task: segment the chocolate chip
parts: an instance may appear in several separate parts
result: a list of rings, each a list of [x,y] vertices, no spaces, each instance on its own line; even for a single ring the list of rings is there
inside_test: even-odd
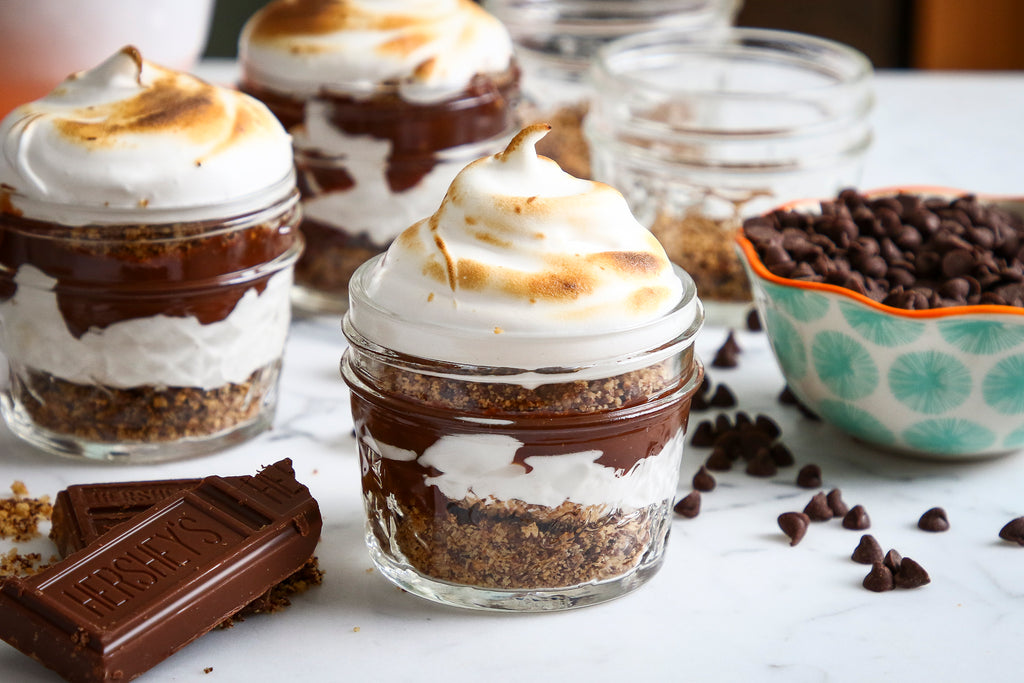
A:
[[[930,577],[925,569],[919,563],[908,557],[903,557],[898,570],[894,572],[894,582],[896,587],[910,589],[921,587],[931,582]]]
[[[746,326],[749,331],[755,332],[762,331],[763,327],[760,316],[756,308],[752,308],[748,313],[746,319]]]
[[[798,401],[788,385],[786,385],[777,397],[778,402],[784,405],[796,405]]]
[[[712,423],[708,420],[702,420],[697,425],[690,442],[692,446],[700,448],[709,447],[713,445],[715,440],[715,431]]]
[[[879,561],[872,565],[872,569],[863,580],[863,587],[874,592],[885,592],[894,589],[894,578],[891,570]]]
[[[808,516],[801,512],[787,512],[779,515],[777,521],[780,528],[790,540],[790,546],[795,546],[803,539],[809,526],[810,520]]]
[[[883,558],[883,553],[880,545],[876,539],[870,534],[863,534],[859,543],[851,555],[851,559],[856,562],[863,564],[873,564],[882,562]]]
[[[709,401],[710,406],[721,408],[735,407],[736,403],[735,397],[729,388],[724,384],[719,384]]]
[[[719,471],[729,471],[732,467],[733,461],[725,451],[725,450],[719,447],[715,447],[705,462],[705,465],[708,470]]]
[[[1007,541],[1016,543],[1024,547],[1024,517],[1019,517],[1012,520],[1002,527],[999,533],[999,537]]]
[[[694,518],[699,515],[701,503],[701,495],[699,491],[692,491],[677,502],[673,509],[675,513],[687,518]]]
[[[746,470],[747,475],[759,477],[771,477],[777,473],[777,467],[771,456],[769,448],[761,448],[748,463]]]
[[[796,462],[790,450],[783,443],[775,443],[770,448],[770,454],[773,460],[778,467],[787,467],[791,466]]]
[[[708,492],[714,490],[716,486],[716,481],[712,474],[708,471],[707,467],[702,465],[698,471],[694,476],[692,482],[693,488],[702,492]]]
[[[775,439],[781,435],[781,430],[776,422],[769,417],[762,414],[758,414],[755,419],[754,424],[755,428],[765,434],[771,439]]]
[[[749,414],[744,411],[736,411],[734,418],[734,429],[741,431],[747,430],[753,427],[753,421],[750,417]]]
[[[847,514],[843,517],[842,526],[847,529],[856,530],[863,530],[870,527],[870,519],[866,511],[863,506],[858,504],[851,508]]]
[[[890,549],[884,556],[883,563],[891,570],[895,573],[899,571],[902,561],[902,557],[900,553],[894,549]]]
[[[834,517],[843,517],[848,513],[849,509],[845,502],[843,501],[840,489],[834,487],[827,495],[827,501]]]
[[[940,507],[935,507],[926,511],[920,518],[918,522],[918,527],[924,531],[935,532],[942,532],[948,530],[950,526],[945,510]]]
[[[819,488],[822,484],[822,475],[820,467],[815,464],[808,464],[801,468],[798,473],[796,480],[796,485],[802,488]]]
[[[732,429],[732,424],[727,414],[723,413],[719,413],[715,418],[714,427],[716,437],[724,434],[728,432]]]
[[[725,341],[718,350],[712,363],[713,367],[728,368],[736,367],[738,364],[738,355],[742,352],[735,338],[734,331],[730,330]]]
[[[827,502],[826,495],[824,492],[819,492],[812,497],[810,501],[805,507],[803,511],[812,521],[827,521],[832,519],[833,515],[832,511]]]

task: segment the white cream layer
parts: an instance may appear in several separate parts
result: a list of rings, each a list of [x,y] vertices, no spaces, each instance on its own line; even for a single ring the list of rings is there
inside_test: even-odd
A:
[[[0,123],[0,182],[15,208],[26,217],[72,225],[161,222],[166,223],[233,217],[270,206],[287,196],[294,188],[290,138],[270,111],[259,101],[236,91],[212,86],[190,75],[169,70],[143,60],[134,47],[121,50],[95,68],[72,75],[45,97],[16,108]]]
[[[245,78],[268,89],[298,97],[308,97],[323,90],[355,96],[373,95],[382,84],[396,84],[403,99],[415,103],[430,103],[446,100],[464,91],[476,74],[497,74],[509,69],[513,50],[510,36],[502,23],[469,0],[277,0],[255,14],[246,25],[239,40],[239,52]]]
[[[596,450],[553,456],[535,456],[524,459],[531,472],[514,462],[514,455],[523,444],[511,436],[498,434],[445,435],[418,457],[419,464],[438,469],[443,474],[423,479],[426,485],[435,486],[451,500],[473,499],[507,501],[517,500],[526,503],[554,508],[567,501],[585,506],[599,506],[609,509],[634,510],[673,499],[677,487],[684,435],[680,428],[658,454],[642,459],[628,472],[619,474],[613,469],[596,463],[603,453]],[[384,444],[369,437],[367,444],[384,458],[403,461],[417,459],[414,452]]]
[[[413,187],[397,192],[391,190],[386,175],[392,150],[392,142],[365,135],[348,135],[330,122],[326,103],[310,99],[305,108],[305,124],[294,131],[294,143],[298,154],[307,149],[338,160],[355,182],[347,191],[322,192],[311,177],[306,179],[316,193],[303,199],[303,216],[330,226],[340,228],[352,235],[366,233],[376,245],[386,246],[399,234],[423,216],[432,212],[442,200],[450,184],[465,164],[481,155],[495,152],[507,143],[507,136],[441,151],[433,168]]]
[[[141,386],[196,387],[205,390],[245,381],[253,372],[281,358],[290,322],[289,293],[293,275],[290,268],[271,276],[262,294],[250,287],[225,319],[205,326],[194,317],[155,316],[118,322],[101,329],[89,329],[80,339],[72,336],[59,310],[53,287],[57,281],[31,265],[23,265],[15,276],[16,294],[0,305],[0,348],[10,361],[79,384],[127,388]]]

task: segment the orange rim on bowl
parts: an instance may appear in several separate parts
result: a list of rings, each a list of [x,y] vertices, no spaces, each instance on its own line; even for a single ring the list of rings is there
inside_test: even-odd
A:
[[[854,291],[837,285],[784,278],[770,272],[760,259],[753,244],[744,235],[741,227],[736,234],[735,240],[756,275],[761,278],[778,285],[840,295],[882,312],[902,317],[917,319],[938,318],[969,314],[1007,314],[1024,316],[1024,308],[1006,305],[980,304],[916,310],[901,309],[883,304]],[[1024,203],[1024,198],[982,195],[954,188],[931,186],[900,186],[864,191],[864,196],[874,198],[897,193],[956,197],[974,194],[981,200],[989,203],[1011,201]],[[820,200],[799,199],[782,204],[775,210],[791,210],[796,207],[808,205]]]

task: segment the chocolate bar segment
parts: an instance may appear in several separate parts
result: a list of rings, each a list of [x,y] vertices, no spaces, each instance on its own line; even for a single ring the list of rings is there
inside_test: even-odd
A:
[[[104,534],[87,547],[34,577],[7,579],[0,586],[0,637],[72,682],[129,681],[212,628],[303,565],[311,557],[323,527],[319,509],[306,487],[297,482],[289,460],[283,460],[251,477],[228,479],[209,476],[192,489],[179,492]]]
[[[181,491],[194,488],[200,484],[202,479],[189,479],[71,485],[57,494],[53,508],[50,537],[56,545],[62,558],[96,541],[101,535]],[[227,481],[237,484],[250,477],[225,477]]]

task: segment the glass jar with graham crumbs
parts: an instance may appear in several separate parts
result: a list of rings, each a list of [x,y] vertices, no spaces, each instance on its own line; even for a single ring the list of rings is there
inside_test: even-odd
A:
[[[578,177],[591,178],[589,149],[582,127],[593,93],[586,76],[589,66],[602,46],[616,39],[646,31],[667,29],[701,31],[729,26],[741,6],[740,0],[485,0],[484,5],[507,26],[515,44],[517,59],[521,66],[524,97],[521,108],[522,117],[526,122],[541,121],[552,124],[553,130],[540,144],[539,151],[555,160],[568,172]]]
[[[607,186],[571,177],[533,149],[547,127],[535,126],[521,132],[503,153],[472,163],[458,175],[437,212],[402,233],[387,252],[360,266],[350,283],[350,306],[342,324],[349,346],[342,359],[342,374],[349,387],[361,465],[368,545],[380,572],[402,588],[429,599],[464,607],[529,611],[564,609],[609,600],[641,586],[660,567],[670,522],[691,399],[702,381],[702,367],[693,354],[704,313],[689,275],[671,265],[657,241],[631,217],[622,196]]]
[[[46,97],[17,108],[0,123],[0,140],[6,153],[0,163],[0,346],[8,368],[0,409],[12,433],[49,453],[126,463],[160,461],[210,453],[253,437],[271,426],[283,353],[289,326],[292,273],[301,250],[298,198],[288,136],[272,114],[256,100],[145,61],[137,50],[128,46],[95,68],[73,75]]]
[[[737,325],[750,306],[750,290],[731,237],[743,220],[792,199],[833,196],[840,189],[857,183],[872,136],[868,117],[873,107],[872,66],[865,56],[848,46],[812,36],[762,29],[730,28],[707,32],[654,32],[624,38],[601,49],[589,75],[597,95],[585,129],[592,148],[594,177],[622,190],[639,221],[650,228],[663,244],[671,259],[692,274],[712,322]]]

